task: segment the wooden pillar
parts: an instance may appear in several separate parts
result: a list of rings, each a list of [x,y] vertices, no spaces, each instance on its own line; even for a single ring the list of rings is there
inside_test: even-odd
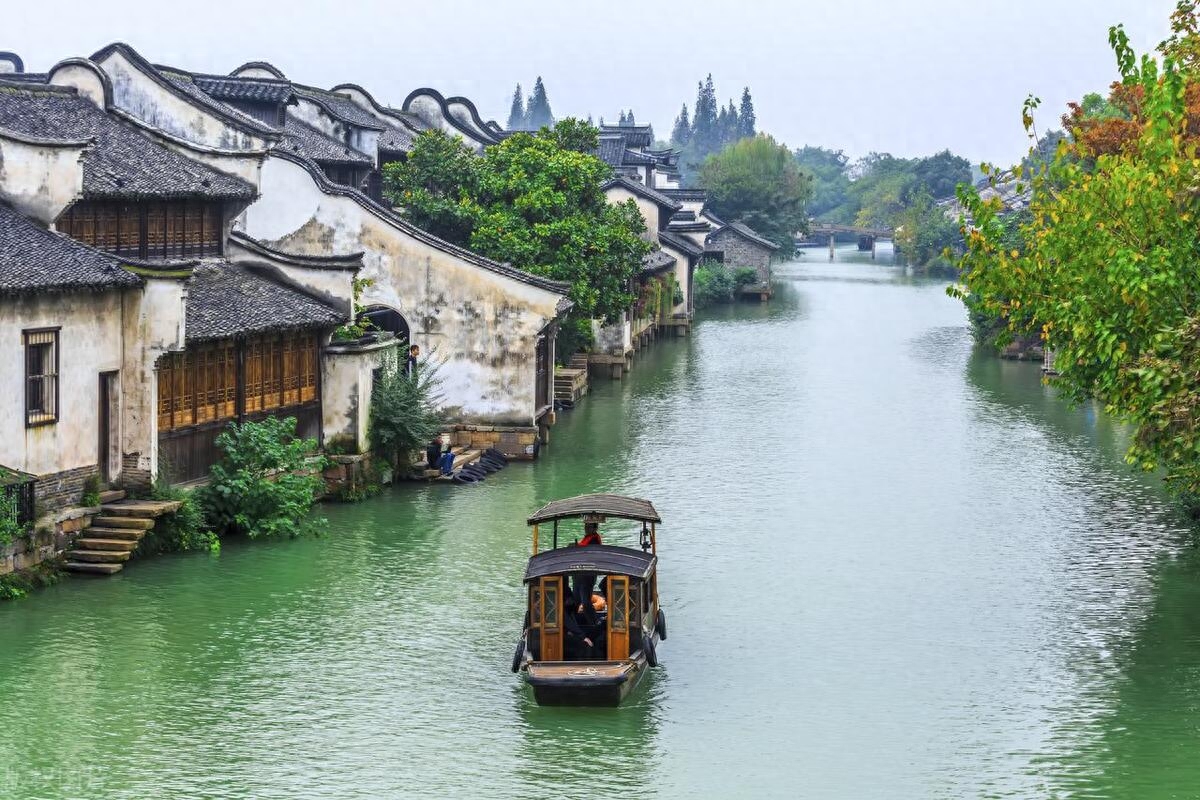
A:
[[[872,260],[876,260],[877,241],[877,237],[873,236],[871,238],[871,254]]]
[[[832,262],[835,260],[835,249],[836,239],[835,234],[831,232],[829,239],[829,261]]]

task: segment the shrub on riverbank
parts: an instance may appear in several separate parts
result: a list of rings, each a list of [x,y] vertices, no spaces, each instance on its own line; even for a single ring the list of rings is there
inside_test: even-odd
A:
[[[701,308],[734,302],[737,291],[743,286],[758,282],[757,272],[752,268],[738,268],[730,269],[720,262],[704,261],[697,267],[693,280],[694,301],[697,308]]]
[[[441,404],[440,385],[436,364],[427,359],[418,362],[415,376],[408,376],[396,357],[384,361],[372,395],[368,433],[372,451],[396,468],[412,453],[425,447],[441,429],[444,421],[439,409]]]
[[[182,503],[177,511],[157,518],[153,529],[149,530],[140,542],[136,553],[137,557],[170,552],[205,551],[216,552],[220,547],[220,541],[207,522],[200,498],[191,492],[175,487],[164,481],[155,484],[150,493],[151,500],[176,501]]]
[[[21,599],[25,597],[33,590],[56,584],[64,575],[60,559],[50,559],[27,569],[14,571],[0,577],[0,601]]]
[[[216,444],[223,454],[221,460],[212,467],[210,483],[196,492],[209,525],[219,535],[244,534],[252,538],[297,535],[313,522],[307,519],[323,485],[318,466],[311,461],[317,450],[317,441],[296,437],[296,418],[279,419],[271,417],[258,422],[233,423],[217,439]]]

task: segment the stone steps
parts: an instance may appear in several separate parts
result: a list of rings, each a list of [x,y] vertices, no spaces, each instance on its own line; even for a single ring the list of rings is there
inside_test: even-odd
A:
[[[134,528],[112,528],[94,526],[88,529],[88,536],[113,540],[114,539],[133,541],[140,541],[148,531],[146,529]]]
[[[171,513],[179,509],[181,502],[177,501],[123,500],[119,502],[101,505],[102,510],[106,516],[136,517],[143,519],[152,519],[167,513]]]
[[[117,528],[126,528],[148,530],[154,528],[154,520],[128,516],[99,516],[92,519],[92,527]]]
[[[138,547],[139,541],[135,539],[116,539],[96,538],[91,536],[78,539],[75,544],[78,549],[84,551],[110,551],[131,552]]]
[[[94,518],[90,527],[74,544],[75,548],[67,552],[64,570],[79,573],[109,575],[119,572],[130,558],[147,532],[153,528],[158,517],[178,510],[182,503],[178,501],[129,500],[123,492],[107,492],[102,494],[101,515]]]
[[[111,575],[119,571],[123,568],[123,564],[119,563],[103,563],[72,561],[66,561],[63,566],[64,570],[74,573],[102,575]]]
[[[70,561],[83,562],[116,563],[128,561],[132,553],[125,551],[101,550],[78,550],[73,550],[67,551],[66,556]]]

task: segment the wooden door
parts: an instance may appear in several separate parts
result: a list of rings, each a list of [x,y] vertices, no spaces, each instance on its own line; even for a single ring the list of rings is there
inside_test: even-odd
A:
[[[607,580],[608,626],[608,660],[619,660],[628,658],[630,653],[629,621],[630,617],[629,600],[629,579],[625,576],[610,575]]]
[[[562,577],[552,576],[540,580],[541,661],[563,661],[563,627],[562,616],[563,612]]]
[[[114,371],[99,374],[98,440],[98,462],[101,481],[107,484],[116,479],[120,471],[121,459],[119,436],[120,412],[120,401],[118,373]]]

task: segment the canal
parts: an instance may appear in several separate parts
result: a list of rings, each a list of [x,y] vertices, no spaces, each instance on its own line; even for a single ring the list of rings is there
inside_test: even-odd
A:
[[[713,797],[916,798],[946,797],[1182,797],[1200,787],[1200,560],[1193,535],[1150,478],[1122,464],[1123,433],[1093,409],[1066,409],[1041,382],[1037,366],[974,356],[963,310],[934,282],[844,251],[834,265],[814,251],[778,269],[778,294],[770,305],[742,305],[705,316],[689,340],[657,344],[622,383],[597,382],[581,407],[561,415],[550,450],[537,465],[515,465],[475,487],[401,486],[363,504],[322,507],[329,535],[143,561],[110,580],[72,580],[0,609],[0,798],[72,798]],[[626,707],[613,710],[538,709],[508,667],[522,615],[521,575],[530,542],[523,517],[547,499],[600,489],[654,498],[665,520],[658,542],[670,639],[658,649],[663,663]]]

